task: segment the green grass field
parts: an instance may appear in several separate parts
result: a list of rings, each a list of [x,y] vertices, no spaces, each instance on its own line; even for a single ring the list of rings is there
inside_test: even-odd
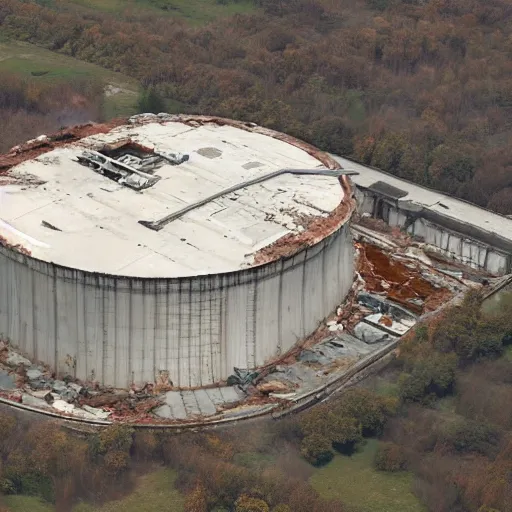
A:
[[[87,8],[110,13],[116,13],[124,11],[126,9],[135,10],[139,9],[165,15],[179,17],[186,20],[188,23],[196,25],[204,24],[219,18],[230,16],[235,14],[251,12],[257,10],[252,0],[225,0],[225,2],[216,0],[67,0],[70,2]],[[48,0],[50,7],[54,1]]]
[[[152,512],[157,511],[182,512],[184,507],[184,498],[175,488],[176,473],[167,469],[161,469],[145,475],[139,478],[136,488],[126,497],[120,500],[108,502],[99,508],[83,502],[73,507],[73,512]],[[38,498],[26,496],[5,496],[4,501],[10,512],[51,512],[55,510],[54,506],[43,502]]]
[[[106,118],[135,114],[138,96],[139,86],[137,81],[124,75],[107,70],[99,66],[91,64],[23,42],[11,41],[0,38],[0,72],[9,72],[18,74],[30,81],[69,81],[80,78],[87,77],[98,79],[106,86],[110,84],[112,93],[106,95],[105,100],[104,114]]]
[[[338,455],[326,466],[315,470],[314,474],[310,479],[310,483],[324,498],[341,500],[348,508],[349,512],[421,512],[425,510],[411,490],[413,476],[407,472],[392,473],[377,471],[374,467],[373,463],[378,444],[377,440],[369,439],[362,450],[349,457]]]

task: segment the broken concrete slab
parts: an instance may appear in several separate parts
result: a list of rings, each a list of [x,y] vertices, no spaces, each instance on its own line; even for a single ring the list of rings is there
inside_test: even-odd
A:
[[[354,329],[354,333],[356,337],[368,344],[372,344],[381,343],[394,341],[397,338],[378,328],[368,324],[364,322],[361,322],[356,325]]]
[[[74,411],[75,407],[74,405],[69,403],[64,400],[56,400],[52,403],[52,407],[61,412],[67,413],[71,413]]]
[[[16,387],[15,383],[15,379],[13,375],[10,375],[7,371],[1,370],[0,373],[0,389],[6,390],[10,390],[15,388]]]
[[[49,404],[44,400],[40,398],[35,397],[29,394],[22,394],[22,403],[29,406],[33,407],[44,408],[48,408]]]
[[[28,369],[26,373],[26,376],[29,381],[31,381],[39,379],[43,376],[43,372],[36,368],[30,368],[32,369]]]
[[[186,411],[189,416],[197,416],[201,415],[201,411],[198,404],[194,391],[182,391],[181,394],[183,401],[184,406]]]
[[[207,416],[216,414],[217,410],[216,406],[214,404],[204,389],[194,390],[195,397],[202,415]]]
[[[32,366],[32,362],[30,361],[26,358],[12,351],[9,351],[8,354],[6,361],[6,364],[12,367],[17,367],[21,365],[22,364],[27,367],[28,367]]]
[[[85,405],[81,408],[85,411],[90,414],[97,419],[104,420],[106,420],[111,414],[110,412],[102,410],[103,409],[94,408],[87,405]]]
[[[188,416],[183,401],[180,391],[170,391],[165,394],[165,404],[170,407],[169,411],[170,417],[176,419],[184,419]]]

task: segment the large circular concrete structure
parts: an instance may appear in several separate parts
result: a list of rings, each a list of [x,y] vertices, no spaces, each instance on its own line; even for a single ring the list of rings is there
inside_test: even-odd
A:
[[[353,248],[348,223],[354,207],[350,185],[346,177],[324,171],[339,169],[339,165],[327,155],[291,137],[252,125],[222,119],[197,116],[138,115],[120,126],[77,140],[64,137],[41,139],[11,152],[9,169],[0,186],[0,335],[33,359],[49,364],[58,374],[120,388],[147,382],[168,382],[180,387],[206,386],[226,379],[237,368],[259,367],[291,349],[297,341],[314,331],[320,321],[346,297],[353,280]]]

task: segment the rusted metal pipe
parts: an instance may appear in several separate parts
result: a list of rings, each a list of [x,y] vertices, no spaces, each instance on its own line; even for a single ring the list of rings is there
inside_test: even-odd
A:
[[[358,172],[341,169],[281,169],[276,171],[260,176],[225,189],[210,196],[190,204],[183,208],[166,216],[159,220],[155,221],[138,220],[139,224],[156,231],[163,229],[169,223],[178,219],[187,213],[225,195],[235,192],[239,190],[268,180],[285,174],[300,175],[316,175],[341,178],[341,176],[354,175],[360,174]]]

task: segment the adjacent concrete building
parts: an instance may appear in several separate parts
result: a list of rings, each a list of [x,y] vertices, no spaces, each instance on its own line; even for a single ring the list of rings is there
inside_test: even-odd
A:
[[[495,275],[503,275],[512,271],[512,219],[484,209],[472,204],[393,176],[384,172],[341,157],[335,156],[336,161],[345,169],[355,171],[354,181],[359,213],[383,220],[392,227],[398,227],[429,246],[441,256]]]
[[[60,374],[122,388],[147,382],[168,382],[181,387],[206,386],[226,379],[236,368],[255,368],[283,354],[315,329],[320,321],[342,301],[351,287],[353,276],[353,248],[348,224],[354,207],[350,182],[340,173],[323,171],[341,168],[331,157],[296,139],[251,125],[216,118],[160,115],[134,117],[127,124],[77,141],[54,144],[51,138],[34,145],[39,151],[27,151],[27,160],[11,168],[0,189],[0,334],[31,358],[47,363]]]

